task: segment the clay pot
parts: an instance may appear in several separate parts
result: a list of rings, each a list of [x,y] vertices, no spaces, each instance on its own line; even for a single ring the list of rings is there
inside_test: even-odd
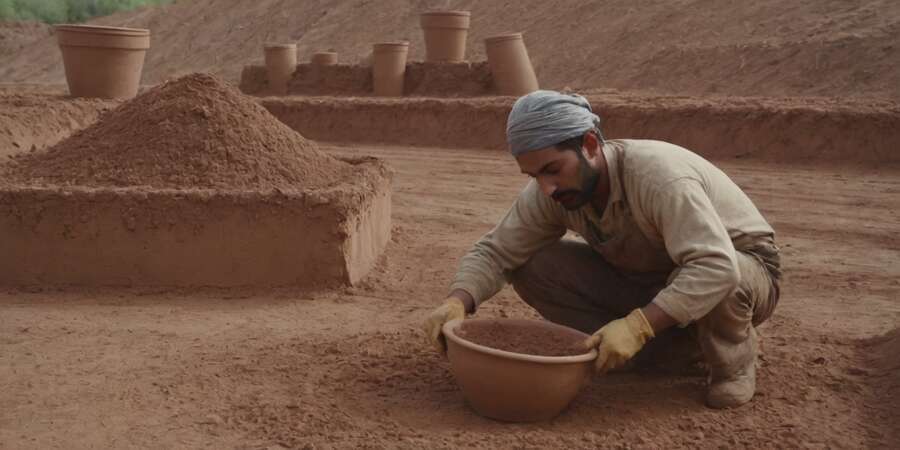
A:
[[[423,30],[426,49],[426,62],[459,62],[464,61],[465,55],[467,31],[470,23],[470,11],[434,11],[421,14],[420,23]]]
[[[373,51],[373,86],[374,94],[378,96],[403,96],[404,82],[409,42],[395,42],[393,43],[380,43],[374,44]]]
[[[448,354],[451,370],[467,401],[476,412],[486,417],[509,422],[530,422],[548,420],[558,415],[574,398],[590,378],[593,362],[597,356],[595,349],[581,355],[552,357],[521,354],[486,347],[461,338],[455,331],[465,322],[459,319],[444,324],[443,331],[448,347]],[[578,339],[587,339],[587,335],[574,329],[544,321],[517,319],[466,319],[466,326],[489,326],[492,322],[503,321],[505,326],[523,327],[531,329],[542,328]]]
[[[287,94],[288,84],[296,68],[297,62],[297,50],[295,44],[266,44],[264,47],[265,61],[269,91],[271,94],[282,95]]]
[[[65,72],[70,94],[76,97],[120,98],[125,99],[134,97],[138,91],[146,52],[150,45],[150,30],[100,26],[62,24],[54,26],[63,59]]]
[[[310,62],[314,65],[322,66],[333,65],[337,64],[338,60],[338,54],[335,52],[316,52],[311,56]]]
[[[521,32],[495,36],[485,39],[486,52],[494,81],[501,95],[521,96],[539,89],[538,82],[525,46]]]

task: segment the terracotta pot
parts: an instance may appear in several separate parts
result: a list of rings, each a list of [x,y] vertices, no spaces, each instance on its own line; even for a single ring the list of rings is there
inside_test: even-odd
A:
[[[597,356],[596,350],[581,355],[553,357],[528,355],[490,348],[463,339],[455,331],[464,323],[461,319],[445,323],[443,330],[448,346],[448,354],[451,370],[467,401],[474,410],[483,416],[508,422],[530,422],[548,420],[558,415],[574,398],[590,378],[593,362]],[[505,326],[545,329],[578,339],[587,339],[587,335],[574,329],[544,321],[517,319],[466,319],[466,326],[488,326],[493,322],[503,321]]]
[[[457,62],[464,61],[465,55],[467,31],[470,23],[470,11],[435,11],[423,13],[420,17],[420,23],[423,30],[426,49],[426,61],[433,62]]]
[[[150,45],[150,30],[100,26],[63,24],[54,26],[63,59],[65,74],[71,95],[76,97],[131,98],[137,94],[146,52]]]
[[[525,46],[521,32],[495,36],[485,39],[486,52],[494,81],[501,95],[521,96],[539,89],[538,82]]]
[[[288,84],[296,68],[297,62],[297,50],[295,44],[267,44],[264,46],[265,60],[269,92],[278,95],[283,95],[287,94]]]
[[[403,96],[404,81],[409,44],[408,42],[395,42],[393,43],[382,43],[374,44],[373,53],[373,89],[376,96]]]
[[[310,62],[315,65],[325,66],[326,65],[333,65],[337,64],[338,60],[338,54],[335,52],[316,52],[311,56]]]

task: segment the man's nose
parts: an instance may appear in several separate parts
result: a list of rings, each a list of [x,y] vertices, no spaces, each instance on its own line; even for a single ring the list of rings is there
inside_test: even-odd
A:
[[[539,178],[538,180],[539,186],[543,193],[548,196],[552,196],[556,189],[556,184],[551,181],[544,178]]]

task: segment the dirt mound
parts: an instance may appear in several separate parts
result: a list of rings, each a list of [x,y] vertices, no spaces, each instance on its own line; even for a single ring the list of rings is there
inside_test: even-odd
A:
[[[627,2],[604,0],[522,0],[515,2],[476,2],[460,0],[309,1],[269,0],[192,0],[112,15],[92,22],[107,25],[149,27],[153,34],[144,74],[144,83],[155,83],[192,71],[212,72],[236,83],[243,65],[261,63],[264,41],[296,41],[301,61],[307,61],[312,52],[333,48],[343,63],[358,63],[370,54],[373,42],[403,39],[411,41],[410,60],[423,60],[425,48],[417,14],[435,6],[473,11],[467,49],[468,60],[485,60],[483,40],[489,35],[521,30],[543,88],[592,87],[651,91],[664,94],[770,96],[900,97],[900,2],[889,0],[811,2],[688,0],[638,0]],[[0,65],[0,81],[63,82],[62,67],[54,38],[48,37],[28,47]]]
[[[118,105],[118,101],[95,99],[73,99],[55,95],[38,94],[22,95],[18,94],[8,95],[3,93],[0,86],[0,163],[6,160],[7,156],[28,151],[45,148],[58,142],[72,134],[73,129],[80,129],[96,121],[100,113]]]
[[[355,173],[353,167],[319,151],[315,143],[306,139],[280,122],[252,100],[210,75],[194,74],[156,87],[104,115],[99,121],[46,151],[27,154],[14,159],[9,169],[13,178],[22,183],[35,184],[98,186],[149,186],[153,188],[247,190],[293,190],[323,187],[346,179]]]
[[[871,367],[871,374],[870,384],[874,386],[877,396],[874,401],[888,405],[900,405],[900,327],[882,336],[871,339],[863,343],[864,352],[869,355]],[[893,433],[892,437],[896,442],[900,442],[900,419],[895,410],[891,410],[882,418],[886,423],[888,433]]]

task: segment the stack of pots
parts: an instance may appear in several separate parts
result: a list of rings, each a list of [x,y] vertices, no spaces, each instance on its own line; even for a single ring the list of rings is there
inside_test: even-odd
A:
[[[373,47],[373,88],[375,96],[402,96],[404,89],[404,81],[409,44],[408,42],[391,42],[387,43],[376,43]]]
[[[421,14],[420,23],[423,30],[426,48],[426,62],[461,62],[465,60],[465,56],[467,32],[470,22],[470,11],[433,11]]]
[[[150,30],[101,26],[64,24],[54,26],[63,59],[66,78],[70,93],[73,97],[86,97],[127,99],[136,96],[139,87],[146,52],[150,45]]]
[[[311,64],[319,66],[337,65],[338,59],[338,54],[335,52],[317,52],[312,55],[310,60]]]
[[[296,44],[266,44],[264,48],[265,64],[267,73],[268,87],[271,94],[282,95],[287,94],[288,88],[288,84],[297,66],[297,51]]]
[[[521,96],[534,91],[539,88],[537,79],[530,61],[521,33],[513,33],[493,36],[484,40],[489,64],[496,87],[501,95]]]

